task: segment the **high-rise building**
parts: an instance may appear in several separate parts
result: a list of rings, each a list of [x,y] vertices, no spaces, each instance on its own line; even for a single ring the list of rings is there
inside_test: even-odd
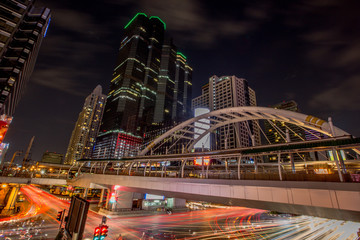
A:
[[[209,83],[202,87],[202,94],[192,100],[192,109],[201,108],[207,108],[211,111],[232,107],[247,106],[256,106],[256,95],[254,90],[249,87],[246,79],[233,76],[225,76],[219,77],[215,75],[209,78]],[[217,129],[215,135],[212,136],[213,138],[211,149],[226,149],[256,145],[260,145],[260,133],[257,121],[247,121],[224,126]]]
[[[45,163],[62,164],[63,162],[64,154],[62,154],[54,152],[45,152],[42,157],[41,163]]]
[[[281,122],[273,120],[274,121],[265,121],[264,124],[265,133],[267,140],[269,144],[281,143],[285,143],[287,141],[286,139],[286,135],[283,134],[287,131],[289,132],[290,141],[294,142],[296,141],[300,141],[305,139],[305,130],[293,124],[286,124],[283,122]],[[295,101],[291,100],[292,101],[284,101],[275,105],[271,106],[272,108],[285,110],[297,112],[300,112],[298,105]]]
[[[73,164],[77,159],[86,158],[91,158],[91,156],[96,138],[99,130],[106,100],[106,95],[102,94],[102,88],[99,84],[93,91],[86,99],[83,107],[80,113],[74,129],[72,133],[65,158],[65,164]]]
[[[155,123],[182,121],[191,116],[190,100],[191,102],[192,68],[187,64],[187,59],[182,53],[178,52],[176,47],[173,43],[172,39],[165,37],[166,24],[157,16],[148,17],[145,13],[137,13],[124,28],[124,36],[120,46],[118,58],[111,82],[100,133],[93,154],[93,158],[119,158],[125,155],[135,155],[142,142],[143,135],[146,127]]]
[[[26,0],[6,0],[0,2],[0,114],[4,114],[8,116],[13,116],[16,107],[24,91],[26,85],[32,73],[41,43],[46,34],[50,19],[50,10],[47,8],[39,8],[34,6],[34,1]]]
[[[303,141],[306,140],[306,134],[305,129],[293,124],[272,120],[264,121],[264,131],[266,136],[266,140],[267,144],[272,144],[285,143],[290,139],[291,142]],[[298,105],[295,101],[292,100],[288,101],[284,101],[275,105],[271,106],[272,108],[285,110],[297,112],[300,112]],[[303,153],[299,154],[293,154],[294,161],[300,161],[309,158],[309,153]],[[269,155],[268,157],[270,161],[277,161],[277,154],[273,155]]]

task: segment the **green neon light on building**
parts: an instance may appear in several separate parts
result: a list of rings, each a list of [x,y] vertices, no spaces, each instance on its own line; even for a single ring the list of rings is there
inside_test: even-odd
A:
[[[146,17],[148,16],[144,13],[137,13],[127,24],[124,28],[125,29],[138,17],[136,16],[142,15]]]
[[[165,31],[166,30],[166,26],[165,22],[161,20],[158,16],[151,16],[150,19],[155,18],[159,20],[164,26]]]
[[[187,57],[183,54],[181,52],[177,52],[177,55],[179,55],[183,57],[185,59],[187,59]]]

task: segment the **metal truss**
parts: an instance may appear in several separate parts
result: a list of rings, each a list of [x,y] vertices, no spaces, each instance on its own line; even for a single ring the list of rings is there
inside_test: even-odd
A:
[[[327,136],[334,137],[348,135],[350,134],[341,129],[333,126],[330,117],[328,122],[313,116],[291,111],[262,107],[255,107],[245,106],[243,107],[235,107],[217,110],[193,118],[183,122],[160,136],[144,148],[138,155],[143,156],[168,140],[172,138],[177,140],[182,139],[187,141],[186,152],[190,152],[198,141],[208,134],[223,126],[236,123],[257,120],[265,120],[269,121],[273,120],[296,125],[302,128],[314,130]],[[196,124],[201,126],[208,125],[209,129],[196,126],[194,125]],[[196,132],[200,128],[203,132],[200,134]],[[193,136],[195,135],[199,136],[195,139]]]

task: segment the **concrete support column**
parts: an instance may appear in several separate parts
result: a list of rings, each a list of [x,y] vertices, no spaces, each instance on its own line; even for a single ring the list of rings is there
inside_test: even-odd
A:
[[[240,170],[241,162],[241,154],[238,158],[238,166],[237,170],[238,176],[238,180],[242,179],[241,178]]]
[[[202,177],[203,179],[205,174],[204,161],[204,157],[202,157]]]
[[[165,167],[163,164],[161,171],[161,178],[164,177]],[[165,161],[165,163],[166,163],[166,162]]]
[[[338,171],[339,177],[341,182],[344,182],[344,180],[340,166],[339,161],[338,155],[336,150],[334,147],[332,150],[332,154],[333,152],[335,162],[338,169]],[[331,117],[328,117],[328,122],[331,130],[332,136],[332,137],[336,137],[336,133],[335,133],[333,124],[332,119]],[[344,172],[346,171],[345,169]]]
[[[101,193],[100,198],[98,205],[98,207],[101,207],[104,200],[105,189],[101,189]]]
[[[86,199],[88,194],[88,190],[90,190],[88,188],[84,188],[83,198]]]
[[[253,157],[254,163],[255,174],[258,174],[258,162],[256,156]],[[251,136],[251,140],[253,148],[255,145],[256,147],[255,139],[255,135],[253,134]]]
[[[345,175],[347,173],[346,166],[344,162],[344,160],[347,160],[343,158],[345,158],[345,155],[344,150],[340,150],[335,152],[337,152],[338,159],[339,157],[340,164],[342,167],[342,171]],[[342,153],[344,154],[341,154]]]
[[[182,160],[181,171],[181,178],[184,178],[184,169],[186,164],[186,160]]]
[[[150,160],[149,162],[149,178],[151,175],[152,167],[152,163]]]
[[[292,171],[292,173],[296,173],[296,171],[294,161],[293,154],[291,153],[289,153],[290,160]],[[289,129],[286,129],[286,140],[287,142],[291,142],[289,131]]]
[[[106,198],[105,209],[108,209],[109,208],[109,204],[111,192],[110,189],[107,189],[106,191],[107,193]]]
[[[186,206],[186,199],[174,198],[168,198],[167,201],[166,207],[171,208],[185,208]]]
[[[253,157],[254,161],[255,174],[258,174],[258,164],[256,156]]]
[[[289,155],[290,157],[290,161],[291,163],[292,173],[294,173],[295,175],[296,171],[296,170],[294,162],[294,158],[292,153],[290,153]]]
[[[208,179],[209,173],[209,168],[211,163],[211,159],[210,158],[206,169],[206,179]]]
[[[282,176],[281,161],[281,154],[279,151],[277,158],[278,156],[278,169],[280,181],[284,180],[283,179]]]
[[[10,193],[10,194],[7,200],[6,204],[4,208],[4,210],[10,210],[14,208],[18,194],[20,187],[18,186],[14,186],[10,191],[9,189]]]
[[[133,166],[135,162],[132,162],[130,165],[129,171],[128,173],[129,177],[131,175],[131,171]]]
[[[60,178],[60,176],[62,168],[60,168],[58,172],[58,174],[57,178]]]
[[[334,155],[334,160],[336,164],[339,176],[340,181],[343,182],[344,182],[343,173],[342,175],[341,167],[339,163],[339,160],[337,152],[334,147],[332,150],[333,157]]]
[[[132,209],[133,199],[134,193],[132,192],[128,192],[119,190],[115,190],[116,202],[114,203],[112,203],[112,210],[115,211],[118,209]]]
[[[175,203],[174,207],[177,208],[181,208],[186,207],[186,199],[175,198],[174,201],[175,199]]]

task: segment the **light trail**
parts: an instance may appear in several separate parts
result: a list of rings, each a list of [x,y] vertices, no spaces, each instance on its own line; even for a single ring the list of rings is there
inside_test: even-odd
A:
[[[176,235],[176,239],[194,239],[249,239],[247,240],[260,239],[282,240],[289,239],[299,240],[305,239],[314,240],[322,239],[333,240],[337,239],[352,240],[356,239],[356,233],[360,227],[360,223],[341,221],[303,216],[292,217],[282,216],[270,216],[266,211],[262,210],[239,207],[228,207],[187,212],[175,213],[171,215],[165,214],[146,216],[112,216],[108,218],[107,223],[109,227],[109,239],[114,239],[121,233],[124,239],[128,240],[135,239],[147,239],[145,236],[150,229],[155,239],[161,239],[160,235],[165,234]],[[57,212],[69,208],[69,201],[61,200],[52,195],[33,186],[25,186],[21,189],[31,205],[28,209],[21,214],[4,220],[3,221],[15,220],[19,222],[41,217],[45,223],[40,229],[51,237],[45,239],[54,239],[58,228],[59,222],[55,220]],[[102,216],[89,210],[84,235],[85,239],[92,237],[94,228],[100,224]],[[14,231],[3,231],[2,234],[9,234]],[[11,239],[18,239],[12,235]]]

